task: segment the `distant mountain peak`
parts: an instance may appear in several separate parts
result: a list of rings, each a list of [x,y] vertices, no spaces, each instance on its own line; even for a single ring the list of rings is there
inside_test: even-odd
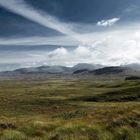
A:
[[[83,69],[86,70],[93,70],[98,69],[104,67],[104,66],[97,64],[81,63],[79,63],[72,68],[74,71],[83,70]]]

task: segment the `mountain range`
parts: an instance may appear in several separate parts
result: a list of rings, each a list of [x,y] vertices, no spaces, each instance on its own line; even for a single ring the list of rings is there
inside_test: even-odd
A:
[[[26,68],[22,68],[11,71],[5,71],[0,73],[2,73],[9,74],[7,73],[23,74],[39,73],[54,74],[72,74],[76,71],[81,70],[85,70],[85,69],[89,71],[91,71],[101,68],[105,67],[101,65],[96,64],[98,65],[89,64],[85,63],[80,63],[72,67],[60,66],[61,65],[47,66],[32,67]]]
[[[39,74],[58,75],[92,75],[96,76],[103,75],[140,75],[140,65],[138,64],[132,64],[120,66],[107,66],[96,64],[80,63],[72,67],[61,66],[57,65],[53,66],[43,66],[35,67],[23,68],[17,69],[13,71],[8,71],[0,72],[0,75],[11,75],[28,74]]]

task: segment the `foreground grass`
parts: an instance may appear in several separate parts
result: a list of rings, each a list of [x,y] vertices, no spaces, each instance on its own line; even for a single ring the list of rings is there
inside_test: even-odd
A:
[[[23,81],[25,80],[9,80],[7,81],[0,81],[0,140],[140,140],[140,82],[138,81],[93,81],[83,80],[85,81],[73,80],[41,80],[35,81],[29,80]]]

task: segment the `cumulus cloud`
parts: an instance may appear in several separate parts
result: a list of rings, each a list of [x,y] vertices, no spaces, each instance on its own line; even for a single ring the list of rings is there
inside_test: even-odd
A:
[[[130,29],[130,28],[123,29],[110,31],[106,32],[90,34],[91,35],[85,35],[85,37],[89,38],[89,42],[86,44],[84,44],[80,45],[71,52],[69,50],[68,60],[67,58],[68,62],[74,61],[72,62],[82,62],[80,61],[87,63],[97,63],[105,65],[119,65],[127,63],[140,63],[140,43],[139,39],[140,35],[140,29],[139,29],[135,27],[135,30],[134,28]]]
[[[91,55],[91,53],[88,47],[87,46],[83,46],[81,45],[77,47],[74,52],[75,52],[76,55],[80,57],[87,57]]]
[[[120,20],[120,18],[111,18],[113,19],[103,20],[97,22],[97,26],[101,26],[105,27],[114,25],[114,24]]]
[[[67,49],[62,47],[60,48],[58,48],[48,54],[48,57],[51,58],[56,57],[60,57],[58,58],[66,56],[68,53]]]

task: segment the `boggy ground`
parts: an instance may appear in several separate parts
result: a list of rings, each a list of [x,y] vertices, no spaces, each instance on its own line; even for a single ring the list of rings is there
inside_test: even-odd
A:
[[[78,80],[74,79],[68,80],[60,80],[1,80],[0,83],[0,140],[140,140],[140,81],[106,80]]]

